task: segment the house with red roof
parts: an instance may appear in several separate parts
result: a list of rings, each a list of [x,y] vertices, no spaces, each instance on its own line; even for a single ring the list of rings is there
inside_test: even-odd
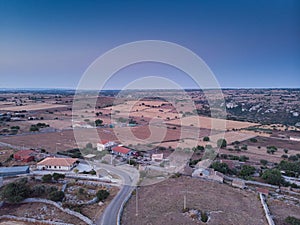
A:
[[[37,169],[42,170],[60,170],[69,171],[74,168],[77,164],[78,160],[77,158],[64,158],[48,157],[41,161],[42,162],[37,163]]]
[[[131,149],[126,148],[126,147],[121,146],[117,146],[115,147],[114,147],[110,150],[112,150],[112,153],[119,155],[123,157],[127,157],[131,155]]]
[[[18,161],[26,162],[30,162],[35,160],[35,158],[36,152],[32,150],[21,150],[17,152],[14,155],[14,159]]]

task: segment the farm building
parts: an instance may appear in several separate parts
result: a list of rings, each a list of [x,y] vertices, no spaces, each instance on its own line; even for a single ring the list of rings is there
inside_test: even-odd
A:
[[[122,146],[117,146],[112,148],[112,152],[123,157],[127,157],[131,154],[131,150]]]
[[[28,174],[30,171],[29,166],[18,166],[14,167],[0,167],[0,177],[13,176],[24,174]]]
[[[102,151],[108,149],[112,148],[110,147],[116,146],[116,143],[112,141],[106,140],[102,140],[98,143],[97,144],[97,149],[98,151]]]
[[[25,162],[29,162],[34,161],[36,153],[37,152],[35,152],[31,150],[21,150],[17,152],[14,155],[14,159],[20,161]]]
[[[224,179],[224,175],[222,173],[215,171],[213,170],[215,169],[207,168],[198,168],[200,169],[196,169],[192,174],[193,177],[198,177],[210,180],[216,181],[222,183],[223,183]]]
[[[38,163],[37,164],[37,169],[42,170],[60,170],[69,171],[77,165],[78,159],[74,158],[61,158],[49,157],[45,159]]]

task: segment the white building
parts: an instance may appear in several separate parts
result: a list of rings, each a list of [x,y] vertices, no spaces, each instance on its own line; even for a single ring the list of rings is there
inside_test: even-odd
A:
[[[45,159],[38,163],[37,164],[37,169],[42,170],[58,170],[69,171],[74,168],[77,164],[78,159],[74,158],[61,158],[49,157]]]
[[[98,151],[102,151],[108,149],[117,145],[115,142],[106,140],[103,140],[98,143],[97,144],[97,149]]]

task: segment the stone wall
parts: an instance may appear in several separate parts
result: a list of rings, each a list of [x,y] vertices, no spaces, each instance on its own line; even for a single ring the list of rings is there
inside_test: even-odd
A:
[[[28,198],[24,200],[23,199],[22,203],[43,203],[52,205],[56,207],[62,211],[78,218],[86,223],[90,225],[92,225],[95,223],[87,217],[86,217],[79,213],[71,210],[67,208],[64,208],[57,203],[56,202],[44,199],[34,198]]]

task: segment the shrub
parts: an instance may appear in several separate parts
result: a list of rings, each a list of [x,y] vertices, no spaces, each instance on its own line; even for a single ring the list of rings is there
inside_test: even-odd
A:
[[[300,225],[300,219],[294,218],[296,217],[288,216],[285,220],[285,222],[291,225]]]
[[[261,158],[260,163],[265,166],[266,165],[268,164],[268,161],[264,159],[262,159]]]
[[[254,174],[255,170],[256,171],[255,167],[247,165],[244,165],[241,170],[240,172],[240,176],[242,176],[242,177],[247,179],[249,177]]]
[[[206,212],[201,212],[201,221],[205,223],[208,221],[208,216]]]
[[[96,195],[99,201],[104,201],[109,196],[109,192],[106,190],[99,190]]]
[[[262,178],[268,183],[274,185],[279,185],[283,183],[284,181],[284,180],[279,170],[277,169],[269,169],[271,170],[267,170],[263,173]]]
[[[250,138],[250,142],[256,143],[257,141],[257,139],[255,138]]]
[[[23,179],[16,182],[10,183],[4,186],[4,187],[1,192],[1,198],[11,203],[18,203],[25,199],[25,198],[29,197],[31,191],[30,188],[27,183],[27,180]]]
[[[224,174],[228,174],[230,171],[230,170],[227,164],[226,163],[214,162],[211,164],[211,168],[213,168],[215,170]]]
[[[47,175],[43,175],[42,180],[44,182],[48,183],[52,181],[52,175],[50,174],[45,174]]]
[[[65,196],[64,192],[60,191],[54,191],[49,194],[49,199],[53,201],[58,202],[62,201]]]
[[[54,173],[52,176],[55,181],[58,181],[60,179],[64,179],[65,177],[65,175],[63,174],[58,173]]]
[[[221,148],[225,148],[227,145],[227,141],[224,139],[221,139],[217,140],[217,146]]]
[[[203,137],[203,141],[207,142],[211,140],[210,139],[208,136],[204,136],[206,137]]]

